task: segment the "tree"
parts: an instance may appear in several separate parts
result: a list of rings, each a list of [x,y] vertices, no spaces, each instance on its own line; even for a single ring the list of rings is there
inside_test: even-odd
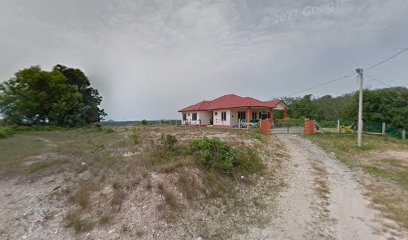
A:
[[[62,73],[66,78],[68,78],[72,85],[76,86],[77,89],[82,95],[83,100],[86,106],[88,107],[85,114],[85,119],[86,123],[98,122],[103,119],[106,115],[103,109],[98,108],[102,100],[102,98],[99,94],[98,90],[91,87],[89,79],[86,76],[80,69],[69,68],[65,66],[59,64],[53,67],[54,71],[58,71]]]
[[[89,112],[94,106],[94,104],[99,104],[102,98],[94,92],[91,92],[90,96],[97,96],[97,99],[90,103],[85,101],[82,93],[78,89],[78,85],[75,84],[60,71],[55,69],[49,72],[41,70],[40,66],[34,66],[17,72],[13,78],[0,85],[0,111],[4,116],[4,121],[9,123],[20,124],[47,124],[66,127],[82,125],[91,122],[90,118],[87,118]],[[81,90],[94,91],[97,89],[89,89],[89,83],[84,82],[88,87]],[[98,118],[94,118],[95,122],[100,120],[100,114]]]
[[[334,121],[338,119],[351,123],[357,121],[358,105],[358,92],[354,92],[333,98],[332,96],[328,95],[318,98],[313,98],[312,95],[306,95],[302,98],[298,97],[289,97],[283,99],[289,105],[289,115],[293,118],[299,118],[310,117],[319,121]],[[408,89],[403,87],[390,88],[371,90],[366,89],[363,93],[364,105],[363,113],[364,121],[369,122],[381,123],[384,122],[390,124],[395,127],[408,129]]]

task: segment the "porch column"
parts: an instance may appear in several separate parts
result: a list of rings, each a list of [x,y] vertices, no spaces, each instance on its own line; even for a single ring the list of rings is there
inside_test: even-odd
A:
[[[251,128],[250,127],[250,125],[249,125],[251,121],[251,110],[249,107],[247,110],[247,129]]]
[[[287,114],[287,110],[285,107],[283,115],[283,121],[286,126]]]
[[[270,115],[271,125],[273,123],[274,125],[274,119],[273,112],[273,108],[270,108]]]

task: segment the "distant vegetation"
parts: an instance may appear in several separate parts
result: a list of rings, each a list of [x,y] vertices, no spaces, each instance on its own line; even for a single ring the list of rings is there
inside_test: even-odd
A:
[[[321,97],[314,97],[311,95],[306,95],[303,97],[287,97],[283,99],[289,106],[289,117],[296,119],[300,119],[307,117],[321,121],[335,121],[339,119],[343,121],[355,122],[357,120],[358,106],[358,91],[338,97],[333,97],[329,95]],[[373,90],[364,90],[364,120],[374,122],[385,122],[395,127],[408,129],[408,89],[403,87],[396,87],[394,88],[389,88]]]
[[[102,98],[99,94],[98,90],[92,87],[89,80],[83,72],[79,69],[70,68],[62,65],[56,65],[52,71],[44,71],[39,66],[35,66],[24,69],[17,72],[14,77],[0,85],[0,111],[4,116],[3,122],[6,124],[29,125],[46,125],[68,127],[79,126],[97,122],[103,119],[106,115],[103,109],[99,109]]]

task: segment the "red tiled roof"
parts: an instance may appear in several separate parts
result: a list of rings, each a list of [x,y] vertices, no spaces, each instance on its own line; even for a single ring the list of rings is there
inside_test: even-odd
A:
[[[241,97],[233,94],[229,94],[218,98],[211,101],[203,101],[180,110],[178,112],[197,111],[207,111],[211,110],[224,109],[244,107],[268,107],[275,108],[282,100],[266,101],[262,101],[249,97]]]
[[[275,108],[278,104],[282,102],[281,100],[274,100],[272,101],[266,101],[267,105],[268,103],[270,107]]]

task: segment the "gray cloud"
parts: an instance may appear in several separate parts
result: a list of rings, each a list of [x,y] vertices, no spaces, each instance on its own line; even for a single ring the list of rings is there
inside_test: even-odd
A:
[[[5,80],[20,68],[38,64],[47,69],[58,63],[81,68],[91,77],[92,82],[100,91],[104,98],[103,105],[111,118],[119,120],[172,118],[178,117],[177,109],[204,99],[211,99],[230,92],[265,99],[275,96],[283,96],[300,89],[341,76],[357,67],[372,64],[408,45],[408,4],[405,0],[373,1],[330,0],[310,1],[247,1],[242,0],[216,1],[158,0],[152,1],[108,0],[68,1],[42,0],[37,1],[3,0],[0,16],[0,79]],[[372,71],[372,75],[391,84],[407,86],[408,79],[405,68],[408,58],[406,54],[397,60]],[[328,94],[338,95],[356,89],[355,79],[346,80],[306,92],[317,95]],[[378,82],[366,82],[369,87],[382,87]]]

